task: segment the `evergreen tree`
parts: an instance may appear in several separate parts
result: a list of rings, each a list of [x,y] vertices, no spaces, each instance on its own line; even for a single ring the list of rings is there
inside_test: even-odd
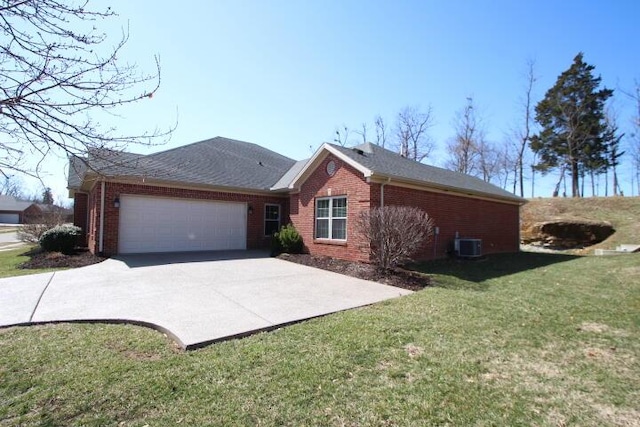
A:
[[[42,197],[42,202],[43,204],[52,205],[54,202],[53,196],[51,188],[47,187],[43,190]]]
[[[607,142],[607,169],[611,167],[613,174],[613,196],[622,195],[622,192],[618,178],[617,172],[617,168],[620,164],[620,159],[625,153],[625,151],[620,151],[620,143],[625,134],[618,134],[618,127],[614,120],[607,121],[607,129],[605,138]]]
[[[608,137],[604,109],[606,101],[612,96],[613,91],[607,88],[599,89],[601,78],[593,76],[594,66],[588,64],[583,61],[583,54],[579,52],[570,68],[559,76],[554,86],[547,91],[544,98],[536,106],[536,121],[541,125],[541,132],[531,138],[530,147],[537,155],[538,161],[535,167],[544,173],[557,169],[570,171],[571,179],[572,196],[576,197],[580,196],[580,179],[588,170],[600,171],[608,162]]]

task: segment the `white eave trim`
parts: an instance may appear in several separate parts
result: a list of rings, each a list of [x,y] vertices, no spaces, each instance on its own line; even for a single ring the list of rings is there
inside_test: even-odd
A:
[[[345,163],[348,164],[363,174],[366,179],[373,175],[373,171],[347,156],[328,143],[324,143],[314,154],[293,179],[289,185],[288,189],[298,189],[300,185],[300,181],[308,175],[308,172],[314,170],[322,160],[324,160],[328,154],[332,154]]]

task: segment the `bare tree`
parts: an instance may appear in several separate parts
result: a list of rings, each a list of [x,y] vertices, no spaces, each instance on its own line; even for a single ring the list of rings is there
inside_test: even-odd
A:
[[[521,102],[522,114],[523,112],[521,127],[515,131],[516,148],[515,165],[517,175],[517,179],[514,183],[514,194],[515,192],[515,182],[519,183],[520,196],[524,198],[524,163],[526,150],[531,136],[534,116],[534,109],[532,96],[534,85],[537,79],[535,73],[535,61],[529,60],[527,63],[527,69],[525,79],[524,97]]]
[[[396,125],[396,133],[399,152],[403,156],[417,161],[421,161],[428,157],[434,148],[434,144],[427,131],[433,126],[433,117],[431,105],[425,111],[421,111],[418,107],[407,106],[398,113]]]
[[[491,182],[500,173],[499,169],[503,160],[503,154],[492,144],[483,138],[477,145],[478,157],[478,168],[480,173],[480,177],[487,182]]]
[[[334,142],[344,147],[348,144],[351,132],[346,124],[344,124],[340,127],[336,127],[335,133]]]
[[[19,177],[12,175],[6,177],[0,186],[0,194],[5,195],[12,196],[18,199],[22,199],[26,197],[23,184]]]
[[[383,119],[380,115],[375,117],[374,122],[376,137],[376,144],[384,148],[387,142],[388,132],[386,124]]]
[[[497,156],[496,163],[496,178],[500,187],[507,190],[509,186],[513,187],[512,193],[516,194],[516,185],[518,181],[518,173],[515,160],[514,159],[515,154],[510,149],[507,145],[503,145],[502,148],[496,147],[496,152]]]
[[[636,194],[640,197],[640,82],[636,82],[635,85],[634,92],[630,92],[622,91],[632,99],[635,104],[635,112],[632,121],[632,128],[633,130],[628,139],[628,145],[630,156],[631,156],[636,185]]]
[[[456,113],[453,124],[456,132],[454,137],[448,142],[447,147],[449,158],[445,164],[448,169],[475,176],[480,173],[479,147],[484,144],[485,135],[475,109],[472,97],[468,97],[467,102],[464,108]]]
[[[410,261],[415,254],[429,242],[433,234],[434,223],[427,213],[421,209],[405,206],[385,206],[372,208],[371,210],[362,211],[356,219],[355,224],[356,231],[364,237],[370,248],[372,261],[381,269],[389,269]]]
[[[367,131],[368,126],[366,122],[363,122],[360,129],[353,132],[361,136],[363,144],[368,142],[367,137]]]
[[[618,177],[617,168],[620,164],[621,157],[625,155],[625,151],[621,151],[620,144],[625,134],[619,134],[618,129],[618,114],[610,105],[606,112],[605,119],[606,127],[605,138],[607,146],[607,152],[604,165],[600,172],[604,172],[605,176],[605,196],[608,196],[608,175],[610,168],[612,173],[612,183],[613,195],[616,196],[622,193]]]
[[[154,74],[140,73],[135,65],[124,64],[118,59],[129,37],[128,30],[124,30],[117,42],[112,43],[106,34],[98,30],[99,23],[116,15],[109,7],[101,10],[90,9],[88,0],[63,2],[58,0],[0,0],[0,31],[3,35],[0,41],[0,132],[6,136],[0,141],[0,172],[6,175],[12,170],[38,177],[41,170],[42,160],[56,152],[66,155],[81,155],[94,148],[122,149],[131,143],[150,144],[163,142],[172,130],[145,132],[135,135],[120,135],[115,128],[103,128],[97,118],[106,112],[115,115],[119,107],[152,97],[160,85],[160,68],[157,56]]]

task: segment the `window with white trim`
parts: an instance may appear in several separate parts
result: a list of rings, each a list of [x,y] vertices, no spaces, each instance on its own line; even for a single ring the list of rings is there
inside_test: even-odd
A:
[[[265,204],[264,215],[264,224],[265,236],[270,236],[274,233],[279,231],[280,227],[280,205],[270,204]]]
[[[344,196],[321,198],[316,199],[315,220],[315,238],[319,239],[342,240],[346,240],[347,204],[347,198]]]

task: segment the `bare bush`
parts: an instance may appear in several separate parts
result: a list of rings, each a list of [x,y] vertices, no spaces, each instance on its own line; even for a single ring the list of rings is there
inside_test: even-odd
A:
[[[24,242],[33,243],[38,243],[43,233],[57,226],[65,223],[66,221],[65,215],[63,214],[62,209],[35,217],[30,217],[27,222],[22,226],[18,232],[18,239]]]
[[[434,222],[426,212],[418,208],[403,206],[384,206],[361,212],[355,222],[356,231],[365,237],[370,245],[372,262],[382,269],[389,269],[411,261],[416,252],[430,241],[433,234]]]

